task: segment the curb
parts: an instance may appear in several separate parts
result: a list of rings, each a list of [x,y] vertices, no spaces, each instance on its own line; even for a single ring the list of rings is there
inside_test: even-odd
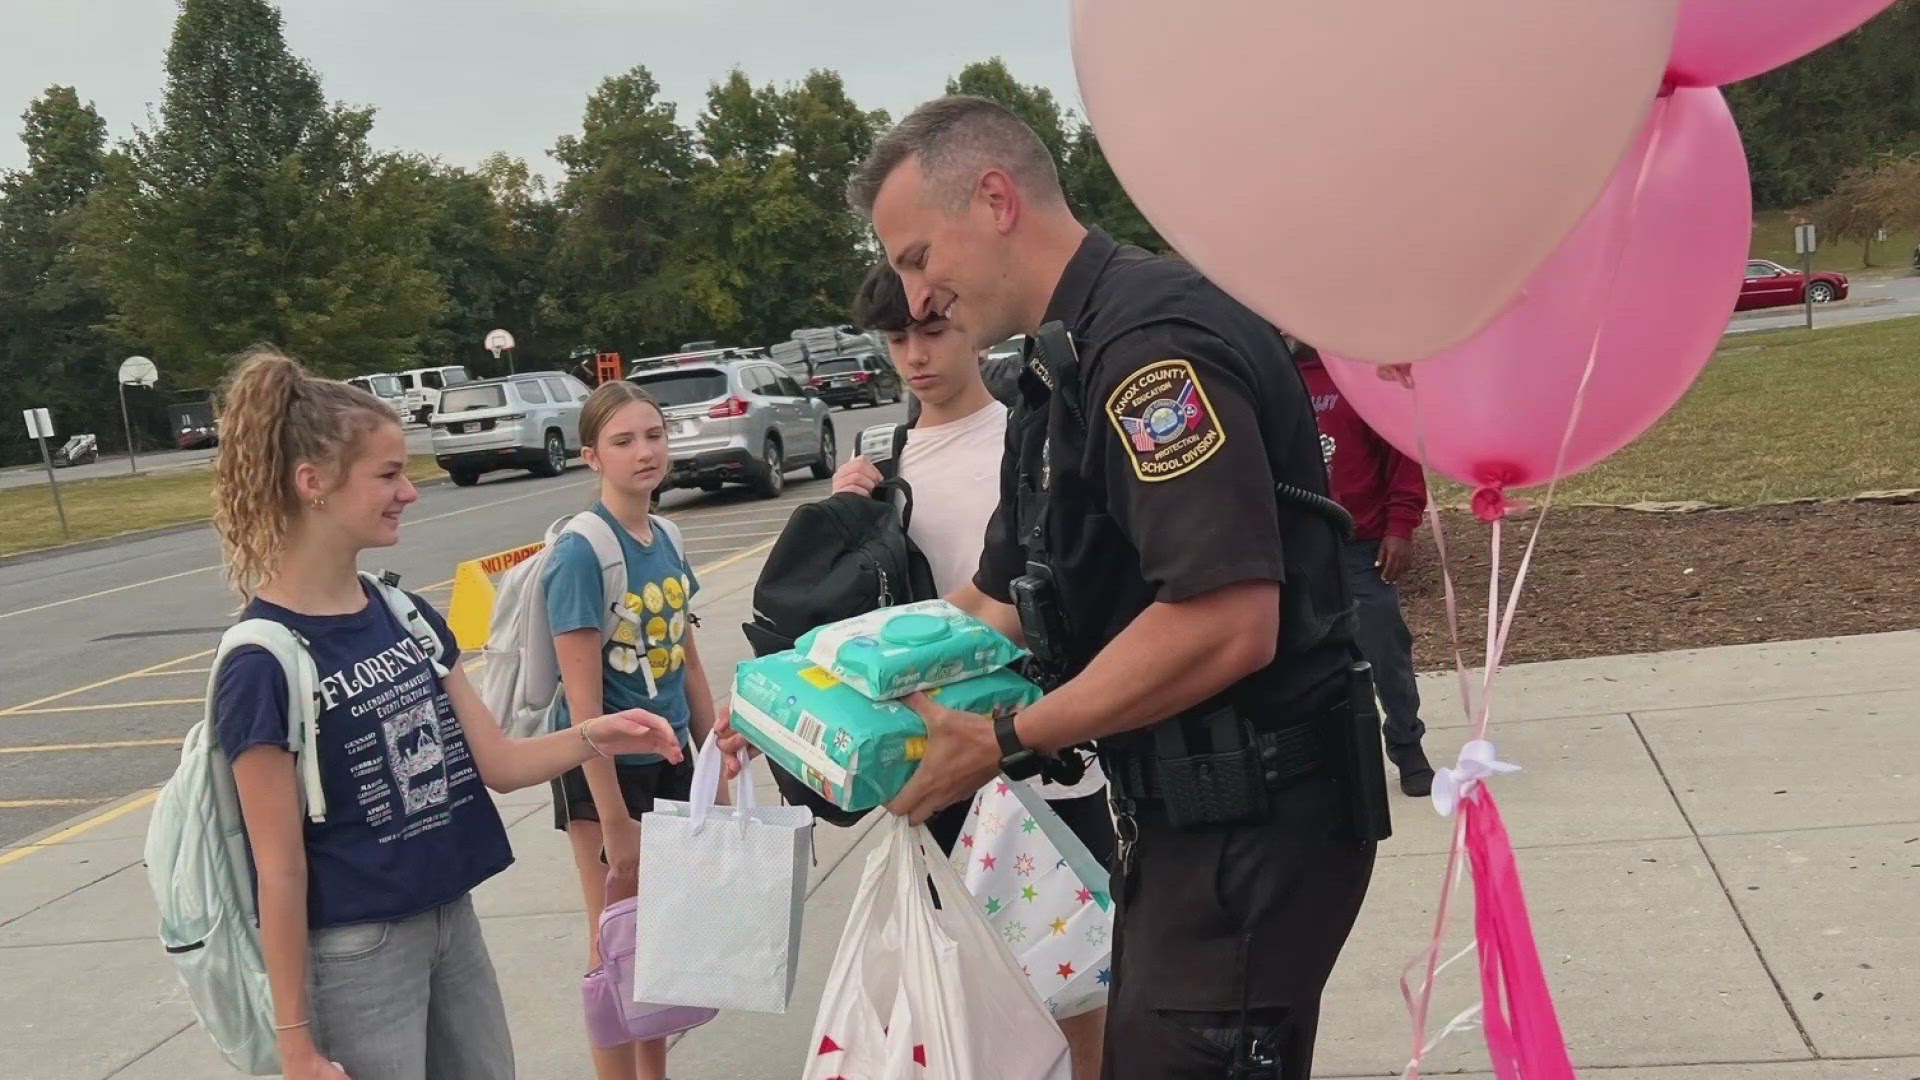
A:
[[[65,840],[56,839],[110,815],[118,817],[129,805],[151,800],[158,788],[143,788],[106,803],[100,804],[70,818],[32,834],[0,846],[0,866],[18,859],[20,853],[36,849],[55,846]]]

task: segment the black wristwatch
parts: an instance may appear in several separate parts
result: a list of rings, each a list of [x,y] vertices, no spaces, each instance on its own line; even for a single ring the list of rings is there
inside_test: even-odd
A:
[[[1003,706],[995,709],[991,715],[995,735],[1001,754],[1000,771],[1011,780],[1024,780],[1040,774],[1044,755],[1020,742],[1015,723],[1017,708]]]

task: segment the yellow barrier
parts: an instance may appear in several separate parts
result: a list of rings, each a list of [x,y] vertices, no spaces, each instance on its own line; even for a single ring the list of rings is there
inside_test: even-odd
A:
[[[456,566],[448,612],[448,622],[462,651],[481,648],[487,640],[495,595],[493,579],[543,550],[545,542],[538,542],[518,548],[460,563]]]

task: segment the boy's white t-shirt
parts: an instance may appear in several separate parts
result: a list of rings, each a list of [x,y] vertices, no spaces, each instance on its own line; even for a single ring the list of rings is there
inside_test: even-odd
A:
[[[928,559],[937,592],[943,596],[972,581],[978,568],[987,526],[999,500],[1000,467],[1004,451],[1009,409],[997,399],[968,417],[935,426],[913,427],[901,452],[900,475],[911,487],[914,501],[908,536]],[[1097,762],[1089,762],[1087,774],[1079,783],[1069,786],[1033,783],[1047,799],[1057,800],[1098,794],[1107,782]]]

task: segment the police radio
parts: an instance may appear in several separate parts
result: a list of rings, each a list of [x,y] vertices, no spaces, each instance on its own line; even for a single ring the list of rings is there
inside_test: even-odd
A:
[[[1018,616],[1025,645],[1035,660],[1056,672],[1065,664],[1069,635],[1055,577],[1051,568],[1041,562],[1028,562],[1026,574],[1016,578],[1009,584],[1009,593]]]

